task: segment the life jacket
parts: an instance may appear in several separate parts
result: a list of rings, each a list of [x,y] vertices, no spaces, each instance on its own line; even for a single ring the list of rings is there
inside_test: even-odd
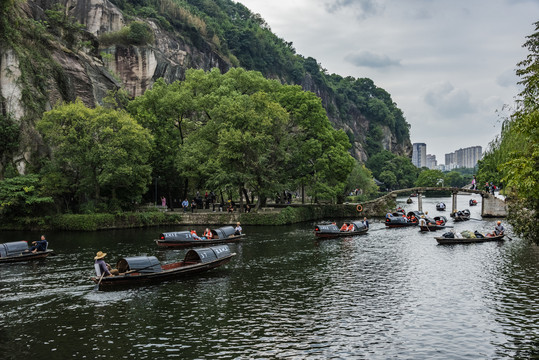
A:
[[[354,229],[354,224],[350,224],[347,229],[347,231],[353,231]]]
[[[213,235],[211,231],[212,230],[208,230],[207,232],[205,231],[203,235],[205,237],[208,239],[211,239]]]
[[[443,223],[443,221],[441,220],[439,220],[437,221],[436,222],[437,225],[442,225]]]
[[[348,226],[345,222],[340,229],[340,231],[347,231]]]

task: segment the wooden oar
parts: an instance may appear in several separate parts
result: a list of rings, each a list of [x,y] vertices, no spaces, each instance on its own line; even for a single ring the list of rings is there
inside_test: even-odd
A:
[[[484,221],[481,219],[469,218],[469,220]]]
[[[104,276],[104,271],[101,275],[99,280],[95,287],[94,286],[94,291],[97,291],[99,288],[100,283]]]

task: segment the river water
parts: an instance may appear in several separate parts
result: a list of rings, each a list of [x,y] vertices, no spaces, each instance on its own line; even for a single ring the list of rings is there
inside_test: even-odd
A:
[[[383,227],[383,220],[373,220],[370,232],[364,236],[317,241],[313,235],[314,223],[275,227],[243,227],[248,235],[243,242],[229,246],[238,255],[227,265],[189,279],[109,292],[96,291],[89,279],[93,272],[93,257],[98,250],[108,252],[107,259],[113,264],[120,256],[155,255],[164,263],[183,258],[185,250],[159,250],[152,241],[160,232],[182,229],[171,227],[86,233],[50,233],[47,240],[57,255],[37,262],[0,265],[0,358],[5,359],[218,359],[284,358],[295,359],[389,359],[470,359],[535,358],[539,357],[539,249],[513,235],[506,242],[447,246],[437,245],[432,233],[419,233],[417,228],[376,230]],[[495,220],[465,222],[454,224],[456,230],[492,230]],[[38,239],[39,233],[1,232],[0,242]],[[435,203],[441,199],[424,199],[424,209],[436,216]],[[459,209],[465,209],[472,196],[459,196]],[[473,218],[480,218],[480,205],[470,208]],[[450,197],[443,201],[450,207]],[[417,205],[403,205],[410,210]]]

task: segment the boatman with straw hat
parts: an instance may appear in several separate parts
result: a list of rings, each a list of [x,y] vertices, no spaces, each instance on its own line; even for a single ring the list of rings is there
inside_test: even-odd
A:
[[[96,271],[96,275],[99,277],[104,276],[111,276],[118,275],[118,270],[114,269],[111,270],[111,266],[107,263],[104,261],[104,257],[108,254],[101,251],[99,251],[94,258],[95,262],[94,266]]]

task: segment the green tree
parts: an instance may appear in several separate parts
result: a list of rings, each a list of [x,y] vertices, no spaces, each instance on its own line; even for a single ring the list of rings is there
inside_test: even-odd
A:
[[[490,145],[488,152],[479,164],[478,177],[480,181],[489,181],[488,177],[497,178],[505,186],[509,201],[509,220],[512,224],[515,231],[539,244],[539,224],[537,220],[539,212],[539,94],[539,22],[535,22],[535,33],[527,37],[524,45],[529,51],[528,56],[518,64],[517,74],[521,77],[522,90],[517,101],[517,106],[511,117],[504,122],[501,134]]]
[[[379,180],[384,183],[389,190],[392,190],[396,186],[398,181],[396,176],[392,171],[388,170],[385,170],[381,172],[379,176]]]
[[[19,140],[20,126],[14,121],[12,117],[8,115],[4,115],[0,114],[0,180],[4,178],[4,172],[7,165],[11,162],[13,155],[14,151],[18,148]]]
[[[51,165],[49,169],[59,178],[69,178],[65,183],[72,185],[81,205],[88,199],[98,204],[108,200],[125,207],[140,200],[142,195],[147,189],[150,179],[151,167],[147,164],[151,135],[131,118],[126,112],[99,107],[92,109],[85,107],[81,100],[75,102],[59,106],[44,114],[43,119],[38,122],[37,127],[52,150]],[[58,188],[52,192],[58,193]]]
[[[12,219],[16,219],[22,216],[31,216],[42,215],[47,212],[47,205],[53,203],[53,199],[48,196],[44,196],[40,188],[40,180],[37,174],[30,174],[32,175],[18,176],[0,181],[0,215],[5,218]]]
[[[344,194],[344,181],[352,168],[353,160],[348,152],[349,142],[344,132],[334,130],[331,126],[319,99],[313,93],[305,92],[298,86],[284,86],[273,80],[267,80],[259,73],[246,71],[242,69],[233,69],[222,75],[216,70],[206,73],[199,71],[189,71],[181,86],[192,89],[194,109],[189,118],[198,124],[193,132],[180,147],[176,169],[193,179],[208,178],[207,184],[214,188],[250,188],[258,197],[259,201],[288,189],[292,190],[303,184],[307,184],[311,195],[335,198]]]
[[[450,171],[452,172],[446,173],[444,178],[445,180],[445,186],[458,187],[462,187],[469,183],[467,179],[462,176],[459,172],[455,171]]]
[[[378,187],[374,181],[371,171],[365,167],[365,165],[360,163],[356,161],[356,162],[352,171],[348,177],[346,187],[346,193],[352,192],[356,189],[360,189],[362,192],[362,194],[367,200],[378,192]]]
[[[416,181],[415,185],[419,187],[436,187],[445,186],[444,181],[444,175],[442,171],[438,170],[432,170],[428,169],[421,172],[418,177]]]
[[[370,157],[366,163],[366,165],[372,172],[375,178],[381,181],[381,172],[392,172],[396,179],[396,183],[392,186],[395,188],[408,188],[414,185],[420,170],[414,166],[409,158],[396,155],[386,150],[383,150]]]

